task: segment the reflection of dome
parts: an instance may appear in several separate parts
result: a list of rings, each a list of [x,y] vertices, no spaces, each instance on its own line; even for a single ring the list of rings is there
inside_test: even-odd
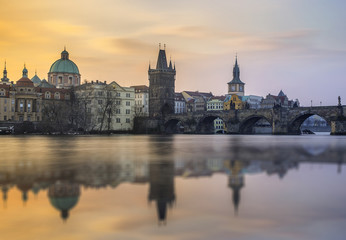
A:
[[[56,184],[50,186],[49,189],[48,193],[51,204],[57,209],[61,211],[61,216],[63,219],[67,219],[69,215],[68,211],[74,207],[77,203],[79,199],[80,191],[79,185],[75,183],[71,183],[63,181],[59,181],[55,183]]]
[[[77,66],[73,61],[69,60],[69,54],[65,49],[61,54],[61,59],[58,60],[53,63],[49,71],[49,73],[68,73],[79,74],[79,70]]]

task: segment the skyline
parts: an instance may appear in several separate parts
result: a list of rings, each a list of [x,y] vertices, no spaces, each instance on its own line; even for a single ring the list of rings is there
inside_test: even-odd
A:
[[[311,99],[314,106],[325,105],[337,105],[337,97],[340,96],[344,105],[346,100],[344,77],[346,73],[346,45],[343,40],[346,36],[342,23],[346,20],[342,10],[346,7],[344,1],[312,1],[287,1],[264,0],[260,3],[252,1],[221,1],[216,4],[206,0],[200,1],[193,0],[188,2],[180,0],[174,2],[146,1],[131,0],[126,2],[106,0],[97,1],[49,2],[34,0],[29,3],[22,1],[11,2],[2,0],[0,28],[3,36],[0,42],[0,66],[1,72],[6,59],[8,76],[14,82],[20,79],[24,63],[29,71],[29,77],[33,78],[36,68],[39,78],[46,78],[51,64],[58,59],[65,45],[70,54],[70,59],[77,63],[83,80],[115,81],[124,86],[139,85],[149,85],[147,73],[149,60],[153,67],[156,63],[159,43],[167,45],[167,57],[177,64],[176,89],[177,93],[186,90],[211,92],[215,95],[223,95],[227,93],[227,84],[232,78],[232,71],[236,53],[240,69],[240,78],[245,84],[245,94],[264,96],[270,93],[276,95],[282,89],[289,99],[297,99],[305,106],[310,106]]]

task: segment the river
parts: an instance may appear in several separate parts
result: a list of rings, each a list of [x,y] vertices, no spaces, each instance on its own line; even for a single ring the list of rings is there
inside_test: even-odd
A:
[[[298,239],[311,240],[321,239],[344,240],[346,221],[346,176],[345,172],[346,152],[346,137],[322,135],[298,136],[220,135],[173,135],[169,136],[137,135],[87,136],[0,136],[0,186],[2,190],[0,209],[0,239],[84,239],[120,239],[124,240],[147,239],[169,239],[197,240],[204,239],[279,240]]]

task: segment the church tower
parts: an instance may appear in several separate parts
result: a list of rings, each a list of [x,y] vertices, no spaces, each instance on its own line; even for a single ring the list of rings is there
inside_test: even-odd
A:
[[[175,77],[176,73],[175,66],[173,68],[171,60],[168,66],[167,61],[165,47],[165,45],[163,50],[160,45],[159,53],[156,68],[152,70],[149,63],[148,77],[149,75],[149,116],[153,118],[160,118],[167,114],[170,114],[174,113],[174,107],[175,85]]]
[[[231,95],[235,94],[239,96],[244,96],[244,85],[245,85],[240,79],[240,72],[237,60],[237,55],[236,57],[235,64],[233,70],[233,79],[228,84],[228,94]]]
[[[1,78],[1,81],[5,83],[8,83],[9,81],[8,77],[7,76],[6,61],[5,62],[5,66],[3,72],[3,78]]]

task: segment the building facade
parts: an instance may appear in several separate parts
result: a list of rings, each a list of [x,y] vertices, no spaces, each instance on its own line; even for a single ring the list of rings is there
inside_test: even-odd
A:
[[[182,94],[183,93],[175,93],[175,114],[182,114],[186,113],[186,103],[184,98]]]
[[[299,107],[300,104],[298,99],[294,100],[289,100],[286,94],[281,90],[277,96],[270,94],[267,95],[261,102],[261,108],[273,108],[274,106],[278,106],[282,107],[287,108]]]
[[[135,89],[135,116],[141,116],[145,117],[149,116],[149,87],[144,85],[140,85],[136,86],[132,86],[130,87]]]
[[[153,118],[159,118],[165,115],[174,113],[175,82],[176,70],[172,65],[171,60],[167,66],[166,51],[161,49],[160,48],[157,62],[156,69],[151,69],[150,64],[148,72],[149,80],[149,116]]]
[[[219,111],[224,110],[224,104],[225,96],[213,96],[215,97],[211,97],[207,102],[207,111]]]
[[[135,89],[130,87],[122,87],[114,81],[109,84],[99,81],[92,82],[81,85],[75,88],[75,93],[81,115],[85,123],[82,127],[88,131],[131,131],[133,128],[133,122],[135,114]]]
[[[186,104],[186,111],[189,112],[197,112],[206,111],[207,109],[207,102],[213,97],[212,93],[208,93],[196,91],[195,92],[191,91],[183,91],[182,94],[185,100]]]

